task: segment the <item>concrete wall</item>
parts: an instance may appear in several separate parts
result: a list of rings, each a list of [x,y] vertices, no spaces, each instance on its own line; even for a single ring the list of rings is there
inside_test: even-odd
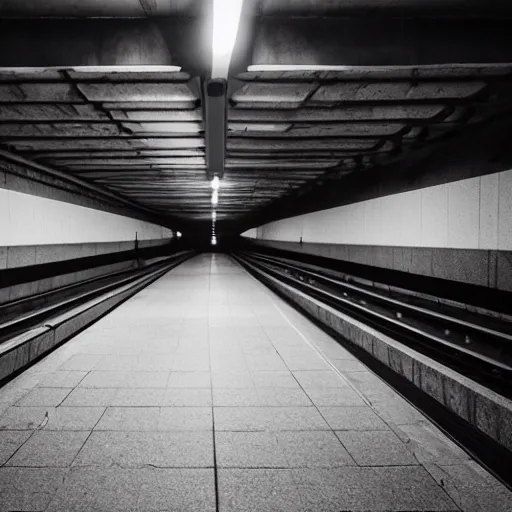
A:
[[[242,236],[254,239],[293,242],[314,243],[359,245],[501,250],[512,251],[512,170],[502,172],[359,202],[273,222],[245,232]]]
[[[110,202],[85,189],[64,180],[47,175],[32,167],[0,159],[0,305],[20,299],[110,273],[138,267],[139,259],[151,254],[168,254],[173,234],[171,229],[158,224],[158,220],[142,211],[135,210],[114,201]],[[139,253],[135,252],[135,239],[137,235]]]
[[[168,228],[140,220],[56,200],[5,189],[0,189],[0,246],[11,246],[61,244],[73,244],[134,241],[136,234],[139,240],[151,240],[171,238],[172,234]]]

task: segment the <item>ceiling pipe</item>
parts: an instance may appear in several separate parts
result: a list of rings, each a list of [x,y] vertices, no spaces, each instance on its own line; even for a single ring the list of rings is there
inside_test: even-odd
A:
[[[206,82],[205,93],[205,102],[206,128],[205,132],[206,152],[207,178],[210,182],[215,176],[222,178],[224,174],[225,161],[227,102],[226,94],[227,90],[227,83],[225,79],[213,79]]]

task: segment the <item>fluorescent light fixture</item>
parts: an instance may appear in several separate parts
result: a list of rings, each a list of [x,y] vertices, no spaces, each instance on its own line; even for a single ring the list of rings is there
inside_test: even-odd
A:
[[[84,73],[90,72],[93,73],[111,73],[142,72],[147,73],[180,72],[182,68],[180,66],[162,65],[120,65],[116,66],[75,66],[71,68],[72,71]],[[55,67],[49,69],[67,69],[61,66],[62,67]]]
[[[338,65],[293,65],[267,65],[252,65],[248,67],[248,72],[281,71],[344,71],[355,68],[354,66]]]
[[[214,236],[212,236],[211,241],[211,245],[216,245],[217,243],[216,237]]]
[[[217,218],[217,214],[215,210],[212,213],[212,221],[215,222]]]
[[[387,66],[357,66],[335,65],[299,64],[259,64],[257,65],[251,65],[247,67],[248,72],[275,71],[335,71],[358,70],[366,70],[385,69]],[[478,63],[464,64],[456,63],[438,64],[416,65],[403,65],[391,66],[392,69],[405,70],[413,70],[411,69],[425,70],[444,71],[448,70],[451,71],[461,69],[471,69],[492,68],[496,70],[500,70],[500,68],[507,68],[511,65],[504,62],[493,64]]]
[[[182,71],[182,67],[179,66],[167,65],[107,65],[105,66],[46,66],[4,67],[0,67],[0,72],[21,72],[19,73],[34,72],[36,73],[48,70],[57,71],[66,70],[83,73],[116,73],[134,72],[157,73],[161,73],[165,72],[169,73]]]
[[[212,53],[212,78],[218,78],[227,79],[231,57],[235,43],[243,4],[243,0],[213,0],[213,30]]]
[[[211,202],[214,206],[218,204],[218,191],[216,190],[215,189],[212,193],[212,195]]]
[[[178,231],[177,233],[176,231],[176,234],[177,238],[181,238],[182,234],[182,233]]]
[[[214,176],[214,177],[211,182],[211,187],[214,191],[218,191],[220,187],[220,181],[218,176]]]

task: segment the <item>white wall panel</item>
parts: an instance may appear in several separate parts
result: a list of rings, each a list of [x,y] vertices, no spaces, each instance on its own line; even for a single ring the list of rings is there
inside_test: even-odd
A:
[[[135,232],[140,240],[171,238],[171,231],[167,228],[139,220],[72,204],[4,189],[0,189],[0,246],[7,246],[107,242],[131,241],[135,239]]]
[[[498,232],[499,188],[500,174],[493,174],[480,177],[480,230],[479,249],[490,249],[498,247]]]
[[[498,238],[498,245],[500,250],[512,250],[512,171],[501,174],[499,178],[499,215]]]
[[[252,228],[243,233],[242,236],[246,237],[247,238],[257,238],[258,235],[257,228]]]
[[[261,239],[299,242],[301,235],[304,242],[370,245],[512,250],[512,170],[500,173],[383,197],[269,223],[248,232]]]
[[[421,244],[430,247],[448,247],[448,188],[444,185],[439,186],[431,187],[421,190],[421,204],[422,208],[421,217],[422,221],[421,228]]]
[[[460,248],[479,248],[480,213],[480,178],[474,178],[448,184],[448,246]]]

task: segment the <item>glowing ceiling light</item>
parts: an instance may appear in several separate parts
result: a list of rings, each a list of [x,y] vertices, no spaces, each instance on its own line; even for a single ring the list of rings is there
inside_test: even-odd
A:
[[[212,195],[211,202],[214,206],[218,204],[218,191],[216,190],[215,189],[212,193]]]
[[[242,8],[243,0],[213,0],[213,33],[212,56],[212,78],[219,78],[226,79],[228,75],[229,66],[238,30]]]
[[[211,244],[214,245],[218,244],[217,243],[217,240],[215,236],[212,236],[211,240]]]
[[[115,73],[138,72],[147,73],[180,72],[182,68],[180,66],[162,65],[116,65],[112,66],[75,66],[70,69],[73,71],[83,73]],[[60,67],[52,67],[49,69],[67,69],[61,65]]]
[[[211,184],[212,189],[216,191],[219,190],[220,186],[220,181],[218,176],[216,176],[212,179]]]
[[[307,64],[289,65],[270,65],[264,64],[262,65],[254,65],[248,66],[248,72],[278,71],[344,71],[354,69],[354,66],[338,65],[311,65]]]
[[[177,238],[181,238],[182,234],[182,233],[178,231],[176,234]]]
[[[212,221],[215,222],[217,218],[217,214],[215,210],[212,213]]]

